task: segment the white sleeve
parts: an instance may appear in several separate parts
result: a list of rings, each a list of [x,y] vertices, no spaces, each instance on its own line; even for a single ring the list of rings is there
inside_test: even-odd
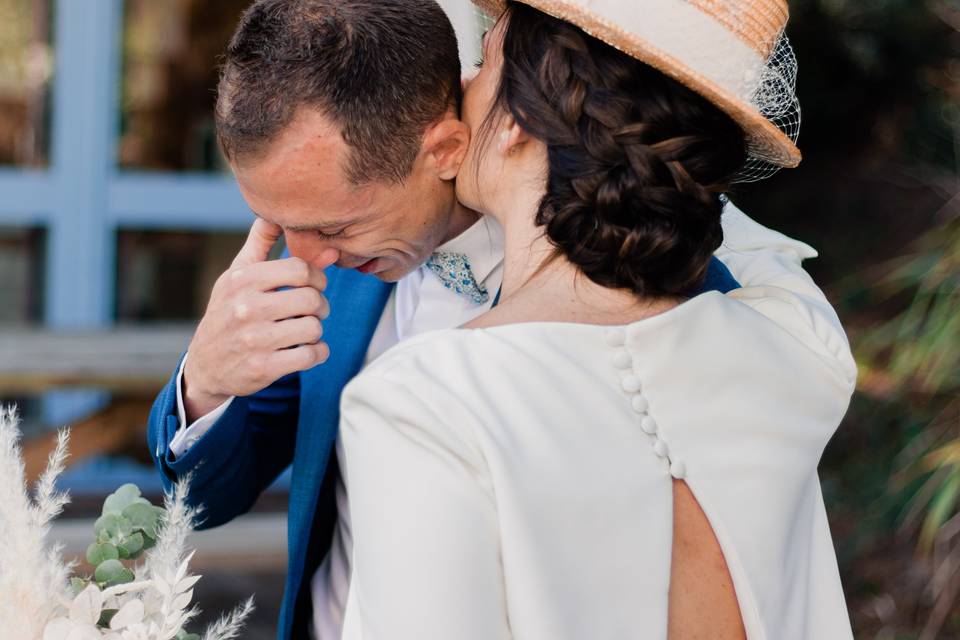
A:
[[[360,374],[344,391],[341,412],[341,434],[344,451],[344,474],[353,533],[353,569],[351,588],[357,606],[349,606],[344,630],[361,628],[363,640],[505,640],[510,638],[500,558],[498,522],[486,464],[463,420],[445,410],[442,416],[419,398],[427,397],[425,386],[407,378],[402,385],[368,374]],[[360,620],[349,620],[351,609]]]
[[[840,323],[835,311],[823,292],[803,268],[802,260],[817,257],[817,251],[808,245],[764,226],[754,221],[732,203],[728,201],[722,216],[724,239],[722,245],[715,254],[728,268],[743,287],[767,286],[785,289],[801,297],[808,305],[840,327]]]
[[[727,267],[744,288],[734,291],[730,295],[764,312],[766,316],[795,331],[799,325],[809,331],[809,336],[822,344],[828,354],[839,361],[844,374],[850,380],[856,380],[856,367],[845,331],[836,312],[824,293],[802,266],[802,260],[818,256],[816,250],[806,244],[757,223],[728,201],[722,217],[724,240],[716,255]]]
[[[209,413],[199,418],[185,428],[186,416],[182,394],[184,369],[188,353],[182,360],[177,376],[176,382],[177,398],[178,429],[170,444],[170,451],[177,457],[184,455],[216,422],[227,410],[234,398],[230,398]]]

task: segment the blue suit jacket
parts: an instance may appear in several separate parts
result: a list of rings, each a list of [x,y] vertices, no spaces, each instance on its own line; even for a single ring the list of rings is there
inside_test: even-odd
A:
[[[235,399],[217,423],[181,457],[174,459],[169,446],[179,425],[176,403],[176,372],[156,399],[149,418],[148,444],[167,491],[185,473],[193,472],[189,503],[204,506],[199,530],[218,526],[248,511],[261,493],[292,463],[288,519],[288,568],[277,639],[307,638],[312,615],[309,580],[329,548],[336,517],[334,483],[337,475],[335,456],[331,459],[339,422],[339,401],[343,387],[361,369],[369,343],[393,286],[361,273],[333,268],[327,270],[329,284],[326,293],[332,310],[323,330],[332,354],[326,363],[305,372],[284,377],[256,394]],[[702,291],[728,291],[739,286],[725,266],[714,258]]]

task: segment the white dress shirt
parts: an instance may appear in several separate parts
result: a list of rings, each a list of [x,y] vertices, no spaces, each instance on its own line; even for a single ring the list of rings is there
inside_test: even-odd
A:
[[[824,295],[799,265],[813,251],[728,210],[724,217],[725,246],[721,256],[743,287],[726,294],[710,291],[657,316],[615,327],[565,322],[535,322],[480,329],[451,329],[407,340],[381,356],[348,384],[342,395],[339,457],[348,493],[352,568],[341,634],[343,640],[577,640],[666,639],[673,535],[673,480],[684,480],[702,508],[718,539],[731,576],[748,640],[853,639],[817,473],[821,453],[842,419],[855,386],[856,368],[842,326]]]

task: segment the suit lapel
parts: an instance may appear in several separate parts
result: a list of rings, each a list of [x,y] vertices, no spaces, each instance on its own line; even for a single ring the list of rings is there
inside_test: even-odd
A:
[[[301,395],[299,423],[292,472],[288,518],[288,574],[280,632],[286,627],[287,638],[292,627],[297,595],[301,591],[318,498],[327,471],[339,424],[339,403],[343,387],[361,370],[369,343],[381,316],[392,287],[374,278],[352,270],[342,270],[332,267],[327,270],[328,284],[326,295],[330,303],[331,315],[324,322],[324,338],[330,346],[330,358],[326,363],[301,374]]]

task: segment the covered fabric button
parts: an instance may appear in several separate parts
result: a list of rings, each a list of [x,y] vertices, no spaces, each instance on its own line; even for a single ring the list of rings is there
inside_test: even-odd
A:
[[[616,353],[613,359],[613,363],[616,368],[621,369],[626,369],[631,367],[632,363],[632,357],[627,351],[621,351]]]
[[[686,476],[686,467],[685,463],[681,460],[674,460],[670,466],[670,472],[671,476],[677,479],[684,479]]]
[[[632,375],[625,376],[622,381],[622,386],[623,390],[629,393],[636,393],[640,391],[642,387],[642,383],[639,377]]]
[[[662,458],[666,457],[668,455],[669,451],[667,444],[662,440],[658,439],[654,445],[654,450],[657,455]]]
[[[606,337],[607,344],[613,347],[621,346],[625,344],[626,336],[625,330],[620,328],[616,328],[607,330]]]
[[[646,413],[649,408],[649,404],[646,398],[641,395],[637,395],[632,398],[632,406],[635,411],[639,413]]]
[[[657,431],[657,425],[655,421],[652,417],[648,416],[644,416],[641,421],[641,427],[644,432],[651,435],[655,434]]]

